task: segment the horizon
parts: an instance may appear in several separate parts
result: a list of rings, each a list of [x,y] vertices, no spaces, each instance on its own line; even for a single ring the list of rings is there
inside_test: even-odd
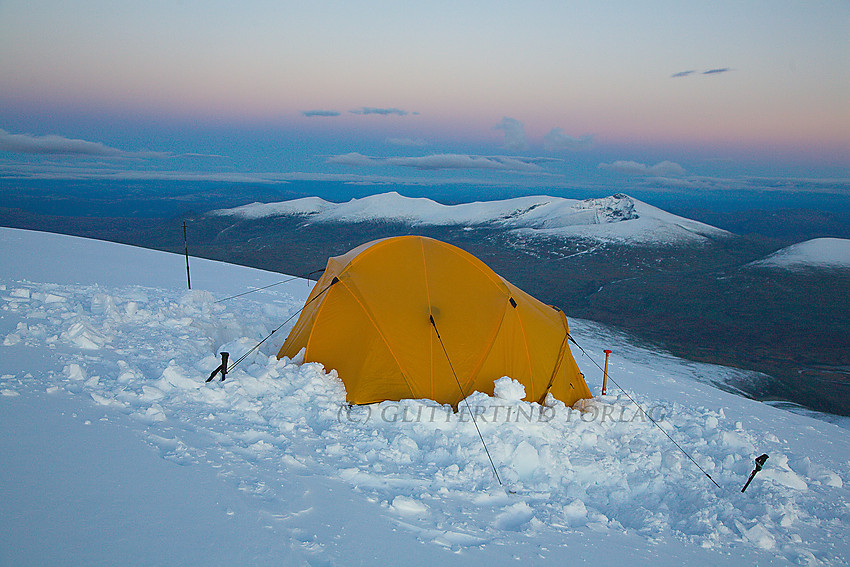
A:
[[[850,8],[841,2],[778,6],[760,2],[703,4],[655,2],[654,9],[618,2],[606,6],[544,2],[479,10],[466,3],[398,7],[388,2],[223,5],[106,3],[92,0],[72,7],[54,1],[24,2],[15,0],[0,6],[0,179],[198,180],[267,183],[303,180],[427,187],[456,184],[492,188],[582,190],[589,194],[644,191],[672,192],[697,199],[733,192],[774,191],[850,196],[850,39],[844,31]]]

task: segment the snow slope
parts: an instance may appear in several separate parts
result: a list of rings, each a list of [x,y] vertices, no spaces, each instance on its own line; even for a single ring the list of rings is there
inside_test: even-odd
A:
[[[230,215],[248,219],[282,216],[303,216],[310,223],[386,221],[401,222],[413,225],[431,225],[496,226],[525,232],[530,235],[573,237],[638,244],[667,244],[699,242],[729,234],[723,230],[671,214],[623,194],[583,201],[546,196],[522,197],[504,200],[445,205],[426,198],[411,198],[390,192],[351,200],[344,203],[332,203],[316,197],[311,197],[275,203],[255,203],[235,208],[213,211],[217,215]]]
[[[341,380],[318,365],[274,358],[287,327],[246,358],[223,382],[203,383],[225,349],[236,359],[297,311],[310,288],[303,279],[223,302],[216,299],[286,279],[278,274],[192,259],[194,291],[185,290],[185,267],[180,256],[71,237],[0,228],[0,445],[5,459],[0,471],[0,564],[387,565],[561,563],[631,563],[649,565],[844,564],[850,550],[850,440],[841,428],[724,392],[710,385],[735,370],[681,360],[631,344],[627,338],[590,322],[572,321],[572,334],[589,355],[574,353],[594,392],[599,386],[601,350],[612,347],[610,395],[588,402],[581,412],[554,402],[545,407],[520,401],[521,386],[501,378],[494,398],[475,393],[469,399],[505,487],[498,485],[468,413],[455,413],[422,399],[347,409]],[[632,396],[722,486],[718,490],[627,397]],[[745,494],[739,493],[757,454],[771,457]]]
[[[789,269],[814,268],[850,268],[850,240],[835,238],[819,238],[795,244],[782,249],[759,261],[753,263],[754,266]]]

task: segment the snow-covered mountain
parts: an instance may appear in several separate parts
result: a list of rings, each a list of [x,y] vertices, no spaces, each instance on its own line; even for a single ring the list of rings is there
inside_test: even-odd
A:
[[[623,194],[601,198],[578,200],[547,196],[533,196],[493,201],[483,201],[446,206],[426,198],[412,198],[390,192],[351,200],[344,203],[335,203],[312,197],[274,203],[254,203],[235,208],[213,211],[217,215],[230,215],[248,219],[256,219],[278,216],[302,216],[309,223],[390,221],[419,225],[446,226],[496,226],[529,234],[580,238],[638,244],[675,244],[699,242],[728,235],[725,231],[702,223],[674,215]]]
[[[819,268],[850,269],[850,240],[837,238],[819,238],[795,244],[780,250],[763,259],[753,263],[754,266],[785,269]]]
[[[470,417],[421,399],[348,408],[342,383],[331,369],[274,357],[289,327],[283,327],[220,382],[204,383],[224,349],[237,359],[298,311],[311,287],[307,281],[206,260],[191,259],[193,291],[187,291],[182,256],[72,237],[0,228],[0,526],[0,564],[367,565],[630,563],[644,565],[845,564],[850,554],[850,442],[846,429],[725,392],[710,385],[736,373],[733,369],[685,361],[632,344],[628,337],[590,322],[571,320],[571,333],[588,355],[572,350],[594,393],[599,391],[603,348],[612,348],[609,395],[589,401],[581,411],[555,403],[545,407],[521,401],[519,385],[503,377],[493,398],[476,392],[468,398],[504,485],[497,483]],[[761,452],[771,456],[744,495],[740,491]],[[666,438],[665,431],[721,486],[717,488]],[[644,417],[632,399],[657,420],[664,433]],[[232,299],[226,298],[253,288],[258,292]]]

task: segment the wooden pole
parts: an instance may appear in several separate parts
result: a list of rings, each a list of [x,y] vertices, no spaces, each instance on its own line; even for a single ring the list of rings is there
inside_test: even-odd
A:
[[[187,222],[183,221],[184,246],[186,265],[187,279],[188,289],[191,290],[191,282],[189,266],[189,260],[187,238],[187,230],[186,223]]]

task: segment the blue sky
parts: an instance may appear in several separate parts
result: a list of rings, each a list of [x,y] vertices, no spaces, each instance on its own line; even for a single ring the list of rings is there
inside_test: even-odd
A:
[[[538,187],[627,188],[634,185],[693,191],[754,188],[765,185],[847,192],[850,175],[850,7],[847,2],[530,2],[250,1],[95,1],[5,0],[0,3],[0,175],[7,177],[135,177],[269,180],[328,178],[365,182],[433,183],[460,182]]]

